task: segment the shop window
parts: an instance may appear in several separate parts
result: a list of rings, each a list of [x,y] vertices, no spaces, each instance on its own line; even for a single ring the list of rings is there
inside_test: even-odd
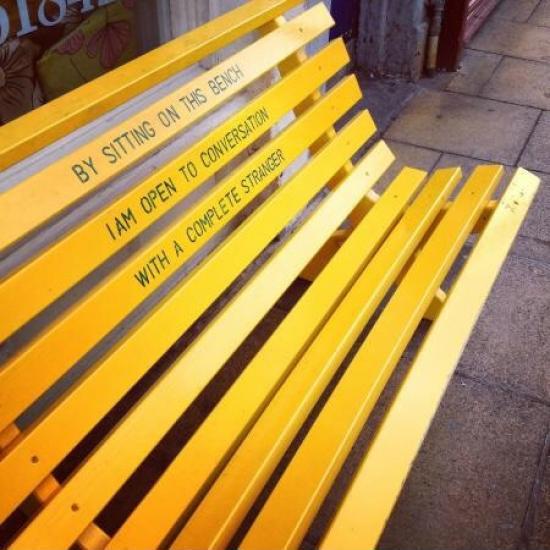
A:
[[[177,5],[187,5],[186,10],[197,11],[200,1],[145,0],[1,0],[0,5],[0,124],[5,124],[32,110],[125,63],[186,30],[189,25],[179,24],[179,29],[175,28],[170,12]],[[178,19],[185,18],[183,13]]]

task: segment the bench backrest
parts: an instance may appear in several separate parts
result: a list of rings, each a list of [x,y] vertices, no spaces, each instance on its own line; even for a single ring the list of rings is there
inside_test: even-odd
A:
[[[254,43],[131,118],[0,195],[0,249],[8,252],[89,195],[277,66],[283,77],[165,166],[68,231],[63,236],[8,274],[0,283],[1,320],[0,341],[11,341],[31,327],[31,335],[8,352],[0,373],[0,486],[7,489],[0,502],[0,523],[31,493],[46,502],[59,488],[49,475],[82,439],[150,369],[262,255],[269,252],[269,245],[327,185],[334,191],[275,257],[258,271],[239,299],[237,318],[215,320],[234,334],[217,361],[198,372],[172,367],[170,377],[189,377],[186,396],[159,393],[142,408],[139,440],[92,507],[66,517],[59,528],[69,542],[77,537],[215,374],[228,357],[312,259],[347,216],[370,207],[364,196],[394,159],[384,143],[377,144],[354,170],[350,160],[376,131],[369,113],[360,112],[337,134],[332,126],[362,97],[356,78],[347,76],[323,95],[320,90],[349,60],[344,44],[338,39],[309,59],[303,47],[334,23],[322,3],[288,22],[277,16],[295,2],[258,0],[183,39],[194,43],[188,57],[174,54],[171,47],[164,49],[170,69],[153,71],[154,53],[137,63],[154,73],[149,83],[261,25],[261,36]],[[292,110],[298,117],[252,155],[241,155]],[[268,199],[265,192],[308,150],[314,157]],[[42,400],[43,415],[21,431],[14,422]],[[213,187],[204,187],[211,177],[239,157],[240,163]],[[130,80],[118,97],[140,92],[147,82]],[[164,217],[188,200],[192,204],[163,226]],[[236,219],[241,224],[221,242],[215,239]],[[110,262],[130,246],[130,257],[113,268]],[[40,525],[27,536],[44,541]],[[121,68],[110,77],[124,80],[128,68]],[[258,12],[237,24],[233,18]],[[76,94],[93,93],[95,83]],[[40,325],[41,317],[52,313],[54,318]],[[11,125],[15,136],[21,127],[17,121]]]
[[[301,0],[255,0],[244,5],[162,46],[66,95],[47,104],[21,118],[16,125],[0,127],[0,171],[18,162],[45,146],[127,101],[244,35],[257,29],[294,6],[299,4]]]

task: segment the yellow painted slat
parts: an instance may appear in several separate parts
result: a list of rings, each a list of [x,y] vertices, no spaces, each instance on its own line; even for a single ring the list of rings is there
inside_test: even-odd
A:
[[[478,316],[535,196],[539,183],[539,179],[520,168],[504,194],[449,295],[446,304],[424,342],[384,419],[349,489],[322,542],[321,550],[361,550],[375,547],[402,487],[405,478],[419,449]]]
[[[265,36],[212,69],[131,117],[122,124],[100,136],[16,186],[0,194],[0,251],[21,238],[73,203],[126,169],[145,155],[158,148],[193,123],[275,66],[281,61],[331,26],[333,21],[324,5],[320,4],[297,17],[281,28]]]
[[[6,365],[0,373],[0,394],[2,398],[0,412],[7,416],[11,409],[11,416],[15,416],[26,407],[41,390],[47,388],[58,375],[60,367],[68,368],[74,358],[66,355],[74,352],[74,349],[81,350],[93,325],[86,328],[75,332],[58,340],[57,347],[54,343],[58,336],[49,341],[51,346],[51,353],[36,353],[34,362],[19,362],[19,366],[15,370],[16,363]],[[353,80],[349,80],[348,83],[344,83],[332,94],[321,102],[285,132],[286,136],[281,135],[282,143],[288,142],[288,153],[295,148],[295,157],[299,152],[299,137],[302,133],[311,139],[315,139],[315,132],[321,132],[324,126],[316,130],[314,126],[320,123],[329,124],[332,117],[338,118],[338,112],[345,111],[346,95],[341,92],[353,90],[352,95],[359,98],[359,92]],[[56,446],[49,448],[49,452],[54,452],[56,463],[63,457],[65,452],[64,441],[70,441],[69,445],[74,445],[79,437],[90,428],[100,415],[98,411],[97,416],[89,414],[81,418],[82,424],[70,426],[78,431],[64,429],[62,437],[49,431],[49,422],[43,422],[36,428],[35,433],[49,433],[42,441],[43,446],[48,446],[51,437],[55,437]],[[54,465],[43,456],[40,464],[34,464],[30,471],[26,474],[24,483],[19,484],[10,491],[10,498],[0,502],[0,515],[18,500],[50,471]],[[138,374],[126,369],[127,378],[121,377],[117,380],[122,384],[116,391],[124,393],[143,373],[147,363],[142,363]],[[83,315],[83,322],[105,322],[113,306],[113,300],[104,302],[107,312],[101,314]],[[358,123],[364,130],[364,136],[370,136],[374,131],[374,125],[368,115],[363,115]],[[48,373],[43,357],[51,357],[52,361],[47,367],[59,369]],[[100,402],[92,390],[86,395],[97,406]],[[0,470],[4,471],[5,479],[10,480],[9,465],[3,470],[5,462],[0,464]],[[23,457],[27,456],[29,448],[22,444],[17,452],[23,452]],[[230,183],[234,177],[239,182],[239,170],[228,179]],[[108,380],[103,383],[114,390],[115,386]],[[14,455],[10,460],[15,464],[21,460]],[[182,332],[186,327],[182,317],[180,325]],[[99,393],[107,399],[105,391],[97,389]],[[87,413],[91,413],[93,406],[86,406]],[[115,301],[120,302],[122,296],[116,295]],[[271,144],[276,146],[279,137]],[[78,409],[76,397],[73,402]],[[32,371],[36,371],[33,376],[28,375]],[[34,445],[36,450],[36,440],[32,439]],[[22,463],[26,463],[27,459],[21,459]],[[4,486],[0,480],[0,489]],[[1,508],[3,504],[7,505],[5,509]],[[119,398],[122,393],[115,393]],[[243,174],[248,171],[240,169]],[[200,302],[205,303],[202,296]],[[324,158],[330,153],[324,153]],[[171,332],[165,331],[166,336]],[[167,341],[164,337],[160,341]],[[252,167],[257,164],[252,162]],[[99,389],[101,384],[98,379]],[[104,325],[108,331],[108,325]],[[11,385],[11,391],[7,390]],[[359,138],[355,137],[354,142]]]
[[[245,537],[239,548],[246,550],[270,548],[287,549],[297,548],[316,514],[338,472],[399,359],[433,298],[490,198],[503,173],[502,167],[483,167],[476,170],[442,220],[397,289],[341,379]]]
[[[198,495],[241,439],[293,365],[309,344],[321,326],[371,257],[399,216],[426,174],[416,170],[405,170],[392,185],[391,190],[348,239],[334,259],[319,276],[217,406],[212,412],[152,489],[113,538],[108,546],[109,550],[136,550],[159,547],[180,516],[186,514]],[[349,186],[362,185],[362,179],[371,186],[386,169],[392,157],[387,149],[380,144],[361,161],[351,177],[342,185]],[[369,173],[368,179],[363,174],[366,169]]]
[[[43,478],[89,430],[205,310],[323,186],[330,177],[361,145],[373,131],[373,122],[366,113],[361,113],[325,148],[239,227],[214,254],[210,255],[186,280],[145,319],[77,386],[0,461],[0,491],[8,496],[0,501],[0,516],[3,516],[31,490],[35,482]],[[33,546],[32,539],[46,545],[47,540],[55,540],[53,546],[59,548],[75,539],[122,482],[127,477],[185,407],[179,380],[185,380],[185,390],[191,392],[208,373],[207,365],[200,364],[200,372],[177,369],[177,362],[151,393],[113,435],[109,442],[88,460],[85,471],[74,476],[23,535],[19,544],[23,547]],[[76,519],[71,509],[75,496],[79,502],[79,513]],[[129,440],[125,437],[135,429],[139,431]],[[66,519],[67,523],[59,521],[59,509]],[[91,474],[95,481],[84,481]],[[83,495],[89,497],[84,506]],[[71,525],[71,518],[80,523]]]
[[[253,30],[298,4],[301,0],[253,0],[165,44],[61,97],[7,125],[0,128],[0,171],[15,163],[136,96]]]
[[[91,292],[40,335],[0,370],[0,430],[10,423],[81,357],[193,255],[278,176],[329,126],[345,113],[361,96],[355,77],[350,76],[341,82],[303,116],[242,164],[163,233],[126,262],[98,288]],[[374,125],[370,122],[369,132],[374,132]]]
[[[348,228],[344,229],[341,229],[332,236],[308,265],[301,274],[300,277],[308,281],[313,282],[319,274],[326,266],[342,245],[353,228]]]
[[[484,213],[483,213],[473,230],[473,233],[479,234],[484,228],[494,212],[498,204],[498,200],[491,200],[485,209]]]
[[[433,221],[459,179],[459,170],[449,169],[433,177],[403,217],[324,326],[260,417],[175,541],[171,548],[178,549],[200,548],[205,550],[225,548],[258,495],[326,385],[396,278],[405,262]],[[267,538],[261,548],[280,548]]]
[[[87,221],[80,227],[34,259],[9,278],[0,283],[0,303],[10,314],[0,319],[0,341],[2,341],[148,227],[192,192],[274,125],[283,116],[347,63],[349,58],[342,40],[332,42],[329,46],[294,71],[194,145],[189,150]],[[216,152],[220,147],[226,147],[220,154]],[[237,140],[232,133],[237,133]],[[78,256],[79,262],[73,261]]]

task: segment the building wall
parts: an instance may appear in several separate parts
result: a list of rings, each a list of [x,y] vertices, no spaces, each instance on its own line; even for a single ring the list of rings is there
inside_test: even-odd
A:
[[[357,46],[357,64],[368,72],[378,76],[397,76],[413,80],[419,79],[422,73],[426,40],[428,29],[425,0],[362,0],[361,6],[359,28],[359,38]]]
[[[138,21],[141,25],[139,32],[141,40],[141,51],[145,52],[201,25],[220,15],[245,3],[248,0],[157,0],[153,2],[142,2],[137,4],[137,9],[139,13]],[[251,41],[252,37],[247,37],[201,61],[200,65],[204,68],[210,68],[214,66],[227,56],[239,50],[245,44]],[[313,52],[319,49],[329,41],[329,31],[308,46],[308,51]],[[317,4],[320,0],[305,0],[304,5],[296,8],[289,13],[290,18],[307,8]],[[325,5],[331,10],[331,0],[324,0]]]

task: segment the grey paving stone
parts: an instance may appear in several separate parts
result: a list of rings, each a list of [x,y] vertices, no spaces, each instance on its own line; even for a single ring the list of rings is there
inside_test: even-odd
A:
[[[529,541],[529,548],[536,550],[550,550],[550,454],[545,452],[546,456],[541,457],[541,460],[546,462],[541,481],[540,492],[537,491],[531,537]],[[547,439],[546,451],[550,451]],[[547,437],[550,438],[550,432]]]
[[[541,183],[539,189],[526,220],[521,231],[521,235],[540,241],[544,241],[550,245],[550,175],[541,173],[536,173],[537,176],[541,178]]]
[[[451,93],[424,90],[412,100],[385,134],[387,138],[419,146],[510,165],[515,164],[534,126],[539,114],[538,110],[528,107],[505,104],[491,100]]]
[[[476,167],[482,165],[488,165],[492,164],[489,162],[470,157],[448,153],[444,153],[439,160],[434,169],[437,169],[458,166],[462,168],[464,178],[468,178]],[[509,177],[513,172],[513,167],[508,165],[504,165],[505,171],[505,177]]]
[[[550,371],[549,366],[550,353],[550,265],[510,255],[492,291],[463,355],[460,371],[468,375],[524,393],[546,401],[550,403]]]
[[[487,84],[481,91],[480,96],[544,109],[550,109],[550,69],[547,64],[538,62],[512,58],[505,58]],[[526,85],[518,85],[523,82]]]
[[[484,85],[489,81],[498,64],[501,60],[502,56],[495,54],[473,50],[466,50],[460,69],[456,74],[447,87],[447,90],[475,95],[479,94]]]
[[[375,188],[376,192],[383,192],[398,174],[405,166],[416,168],[430,172],[434,167],[441,155],[440,152],[427,149],[415,146],[387,140],[386,143],[395,155],[396,159],[394,163],[377,184]]]
[[[442,90],[446,89],[446,88],[456,75],[457,73],[453,72],[439,71],[441,72],[436,72],[433,76],[421,78],[418,82],[417,85],[425,89],[438,90]]]
[[[550,0],[542,0],[539,5],[530,18],[528,22],[535,25],[545,26],[550,27]]]
[[[509,20],[519,22],[527,22],[529,18],[537,7],[539,0],[503,0],[495,11],[493,17],[500,17]]]
[[[544,111],[529,140],[521,157],[519,164],[524,167],[532,170],[550,173],[550,112]]]
[[[549,417],[548,407],[462,377],[455,376],[452,381],[427,436],[380,542],[378,550],[496,550],[516,549],[519,541],[522,522],[537,465],[541,442],[544,437]]]
[[[545,27],[510,21],[500,18],[494,17],[485,24],[470,44],[471,48],[510,56],[550,63],[550,29]]]
[[[545,263],[550,264],[550,243],[544,241],[540,241],[520,235],[516,239],[516,240],[512,248],[511,253],[523,258],[534,259]]]
[[[344,122],[348,120],[358,112],[367,109],[373,118],[380,133],[384,132],[394,119],[398,117],[403,107],[415,94],[417,90],[417,86],[413,83],[401,80],[387,79],[380,79],[370,78],[364,71],[358,71],[355,73],[363,93],[363,97],[347,115],[341,120]]]

